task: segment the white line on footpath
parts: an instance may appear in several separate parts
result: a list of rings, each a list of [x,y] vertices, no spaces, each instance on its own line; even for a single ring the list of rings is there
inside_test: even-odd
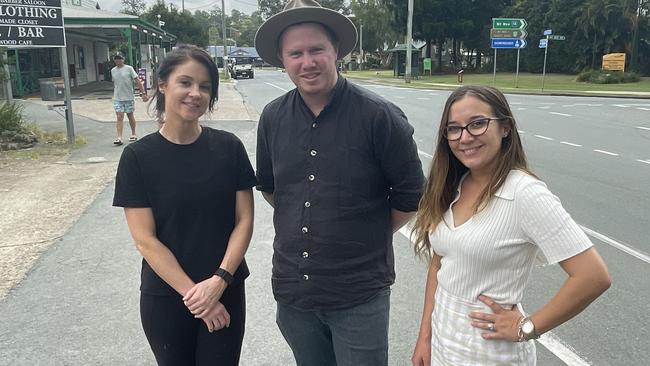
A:
[[[648,160],[642,160],[638,159],[635,161],[647,164],[650,164],[650,159]]]
[[[570,117],[573,115],[558,112],[550,112],[548,113],[561,116]]]
[[[582,147],[582,145],[572,143],[564,141],[561,141],[560,143],[571,146],[578,147]]]
[[[639,129],[646,130],[650,131],[650,128],[648,127],[639,126],[635,126],[635,128]]]
[[[569,345],[564,343],[561,339],[551,332],[547,332],[538,339],[538,342],[559,358],[569,366],[590,366],[591,364],[579,357]],[[405,225],[397,231],[408,240],[411,241],[411,233],[412,229]]]
[[[554,139],[552,138],[541,135],[537,135],[537,134],[533,136],[540,138],[541,139],[548,140],[552,141]]]
[[[418,152],[419,154],[431,159],[432,158],[434,157],[432,155],[427,153],[423,151],[418,149]]]
[[[647,255],[625,244],[619,242],[584,226],[580,225],[584,232],[589,235],[608,244],[613,247],[614,247],[647,263],[650,264],[650,256]]]
[[[289,90],[283,88],[271,83],[265,82],[265,84],[266,84],[281,90],[285,92],[288,92]]]
[[[619,156],[619,154],[602,150],[596,149],[592,150],[595,152],[596,152],[612,156]]]

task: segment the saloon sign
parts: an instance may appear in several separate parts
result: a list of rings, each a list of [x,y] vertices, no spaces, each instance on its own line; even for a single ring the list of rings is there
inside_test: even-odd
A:
[[[65,47],[65,40],[63,18],[61,7],[61,0],[0,0],[0,46],[5,46],[13,48],[22,47]]]

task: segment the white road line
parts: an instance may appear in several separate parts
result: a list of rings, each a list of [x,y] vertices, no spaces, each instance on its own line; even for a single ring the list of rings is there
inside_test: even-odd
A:
[[[527,108],[523,107],[518,107],[517,110],[520,111],[527,110]]]
[[[557,336],[551,332],[547,332],[538,339],[538,342],[559,358],[569,366],[590,366],[591,364],[581,358],[574,352],[573,348],[564,342]],[[399,233],[404,236],[407,240],[411,241],[411,234],[412,230],[408,224],[398,230]]]
[[[429,95],[433,96],[437,96],[440,94],[434,93],[429,93]]]
[[[650,256],[647,255],[633,248],[628,245],[624,244],[606,236],[588,228],[584,226],[580,225],[580,226],[585,233],[595,238],[604,242],[609,245],[637,258],[649,264],[650,264]]]
[[[522,130],[518,130],[518,133],[521,134],[525,134],[526,132]]]
[[[592,364],[579,357],[569,345],[564,343],[558,336],[551,332],[547,332],[538,339],[538,342],[545,347],[563,361],[566,365],[573,366],[589,366]]]
[[[596,152],[612,156],[619,156],[619,154],[606,151],[597,149],[592,150],[595,152]]]
[[[576,104],[571,104],[563,105],[563,107],[567,107],[584,106],[591,106],[595,107],[602,106],[602,104],[598,104],[584,103],[574,103]]]
[[[265,84],[266,84],[281,90],[285,92],[288,92],[289,90],[283,88],[271,83],[265,82]]]
[[[563,116],[567,117],[571,117],[573,115],[557,112],[548,112],[551,114]]]
[[[628,108],[628,105],[615,104],[614,106],[622,108]]]
[[[395,96],[395,98],[400,99],[404,99],[407,97],[401,96]]]
[[[650,128],[648,127],[639,126],[635,126],[635,128],[639,129],[646,130],[650,131]]]
[[[540,107],[536,107],[539,109],[550,109],[550,106],[542,106]]]
[[[560,143],[571,146],[578,147],[582,147],[582,145],[572,143],[563,141],[560,142]]]
[[[537,104],[544,105],[554,105],[557,103],[553,102],[541,102]]]
[[[645,163],[646,164],[650,164],[650,159],[646,160],[644,160],[636,159],[637,162]]]
[[[423,151],[418,149],[418,152],[419,154],[431,159],[432,158],[434,157],[432,155],[427,153]]]
[[[416,99],[421,100],[430,100],[430,98],[419,97]]]
[[[650,111],[650,108],[637,107],[637,109],[641,110]]]
[[[548,140],[550,140],[551,141],[555,139],[541,135],[537,135],[537,134],[533,136],[537,137],[541,139]]]

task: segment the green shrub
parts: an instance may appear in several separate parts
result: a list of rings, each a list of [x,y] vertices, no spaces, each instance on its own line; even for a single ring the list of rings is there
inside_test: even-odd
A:
[[[598,84],[608,84],[629,83],[636,82],[640,81],[640,77],[637,73],[631,72],[626,73],[617,71],[595,70],[588,70],[581,73],[577,76],[576,81],[581,82],[593,83]]]
[[[23,115],[23,111],[24,107],[18,103],[5,101],[0,104],[0,133],[7,131],[14,132],[26,132],[27,128],[25,124],[25,120]]]

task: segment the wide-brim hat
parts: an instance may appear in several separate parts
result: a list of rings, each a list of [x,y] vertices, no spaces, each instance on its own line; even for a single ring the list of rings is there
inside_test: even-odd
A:
[[[357,33],[356,28],[350,19],[344,15],[336,11],[330,9],[324,8],[314,0],[290,0],[285,6],[283,11],[272,16],[263,23],[258,30],[255,37],[255,47],[259,55],[263,60],[276,67],[283,67],[283,63],[278,56],[279,37],[286,28],[299,23],[314,22],[322,24],[335,34],[339,42],[338,49],[338,59],[343,58],[353,50],[357,42]]]

